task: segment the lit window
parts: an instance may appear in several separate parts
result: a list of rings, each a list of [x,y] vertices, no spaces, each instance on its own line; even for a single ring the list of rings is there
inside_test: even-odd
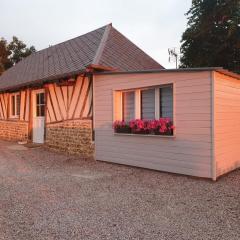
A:
[[[123,120],[125,121],[129,121],[134,119],[135,117],[135,95],[134,91],[130,91],[128,92],[123,92],[122,96],[123,106],[122,111],[123,109]]]

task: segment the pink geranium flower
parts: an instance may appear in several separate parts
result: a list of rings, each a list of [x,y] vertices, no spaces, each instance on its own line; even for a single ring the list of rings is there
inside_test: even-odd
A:
[[[113,125],[113,129],[126,128],[126,127],[130,128],[133,133],[135,132],[139,132],[147,134],[156,134],[157,132],[163,134],[172,134],[173,129],[175,129],[171,119],[169,118],[161,118],[158,120],[148,120],[136,119],[132,120],[128,123],[127,123],[124,121],[115,121]]]

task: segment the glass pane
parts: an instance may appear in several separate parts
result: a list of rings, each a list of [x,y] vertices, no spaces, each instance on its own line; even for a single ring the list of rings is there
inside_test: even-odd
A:
[[[39,93],[37,94],[36,95],[36,116],[38,117],[45,116],[45,94],[43,93]]]
[[[36,104],[39,105],[40,103],[40,96],[39,95],[41,94],[36,94]]]
[[[40,106],[37,105],[36,108],[36,116],[39,117],[40,115]]]
[[[173,121],[173,87],[171,86],[166,86],[168,87],[164,87],[160,88],[160,117],[167,117],[172,119]]]
[[[142,119],[151,120],[155,119],[155,89],[150,89],[146,90],[142,90],[141,93],[141,117]]]
[[[40,104],[45,104],[44,95],[44,93],[40,93]]]
[[[40,107],[40,112],[41,116],[45,116],[45,107],[46,106],[42,105]]]
[[[15,96],[11,96],[11,106],[12,104],[11,109],[11,113],[14,117],[15,115]]]
[[[16,95],[16,115],[18,115],[19,117],[20,113],[20,95]]]
[[[134,100],[135,96],[135,93],[133,92],[124,92],[123,95],[123,119],[128,122],[129,121],[134,119],[135,115],[135,98]]]

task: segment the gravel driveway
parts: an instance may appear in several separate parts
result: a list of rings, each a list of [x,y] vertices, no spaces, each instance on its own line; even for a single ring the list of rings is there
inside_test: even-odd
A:
[[[32,240],[45,239],[90,239],[94,240],[101,239],[110,239],[114,240],[121,239],[190,239],[220,239],[229,240],[240,239],[240,169],[220,179],[215,183],[209,180],[200,179],[178,175],[147,170],[99,162],[85,161],[75,157],[50,152],[41,148],[27,149],[12,143],[0,142],[0,239]]]

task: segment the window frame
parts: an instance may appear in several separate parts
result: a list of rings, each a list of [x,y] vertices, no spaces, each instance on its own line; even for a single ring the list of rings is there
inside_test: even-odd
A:
[[[15,92],[17,93],[11,93],[10,96],[10,118],[15,119],[20,118],[21,104],[21,96],[20,92]],[[17,98],[19,95],[19,105],[17,104],[18,102],[17,103]],[[14,114],[13,111],[13,97],[14,99]],[[18,105],[19,107],[19,112],[18,109]]]
[[[174,122],[175,116],[175,96],[174,98],[175,93],[174,88],[174,84],[163,84],[165,85],[161,85],[158,89],[159,98],[158,99],[159,104],[158,108],[159,114],[159,118],[161,118],[162,117],[160,111],[160,102],[162,105],[161,101],[161,97],[160,90],[162,88],[171,86],[172,88],[172,120],[171,118],[172,122]]]
[[[123,102],[123,93],[126,92],[134,92],[135,94],[135,119],[142,119],[142,112],[141,114],[142,108],[142,104],[141,100],[142,96],[142,91],[144,90],[155,89],[155,118],[156,120],[160,118],[161,118],[160,113],[160,100],[161,98],[160,93],[160,89],[164,87],[170,86],[172,87],[173,103],[172,110],[173,114],[172,118],[172,122],[175,122],[175,85],[172,81],[168,83],[162,84],[154,86],[136,88],[132,89],[122,90],[115,90],[115,96],[119,96],[120,104],[120,106],[114,106],[114,120],[119,120],[123,120],[123,107],[124,109]],[[118,116],[118,119],[117,118],[116,116]]]

